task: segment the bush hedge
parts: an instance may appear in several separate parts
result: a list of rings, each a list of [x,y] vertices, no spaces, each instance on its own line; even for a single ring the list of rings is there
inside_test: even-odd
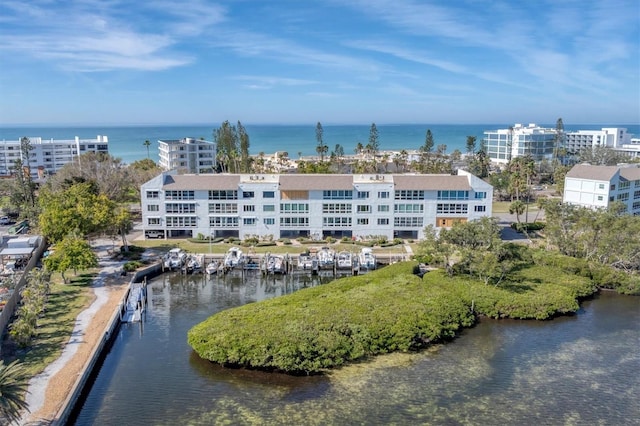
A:
[[[431,342],[452,338],[460,327],[472,325],[474,319],[469,309],[460,298],[442,289],[430,289],[416,276],[411,273],[413,264],[405,263],[390,266],[366,275],[344,278],[323,286],[301,290],[293,294],[220,312],[192,328],[188,334],[188,342],[201,357],[221,364],[282,371],[295,374],[312,374],[369,356],[398,350],[405,351],[423,347]]]
[[[304,289],[292,294],[220,312],[192,328],[188,334],[188,343],[201,357],[220,364],[280,371],[295,374],[314,374],[374,355],[395,351],[415,350],[434,342],[452,338],[460,328],[472,325],[476,314],[497,318],[547,319],[559,314],[577,311],[579,298],[589,296],[597,290],[596,285],[588,276],[575,273],[575,266],[543,264],[539,262],[520,268],[511,274],[508,281],[498,286],[487,285],[468,276],[449,276],[442,271],[428,272],[422,279],[412,273],[416,262],[401,262],[361,276],[340,279],[320,287]]]

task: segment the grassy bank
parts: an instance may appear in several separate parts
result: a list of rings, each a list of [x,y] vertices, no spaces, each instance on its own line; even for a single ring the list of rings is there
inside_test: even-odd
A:
[[[53,275],[49,294],[47,300],[45,313],[39,318],[36,333],[29,347],[22,349],[13,344],[9,336],[5,337],[2,350],[3,358],[11,360],[18,359],[23,362],[28,376],[32,377],[41,372],[51,363],[59,357],[65,344],[68,340],[75,325],[77,316],[90,304],[94,297],[90,285],[96,273],[88,273],[72,277],[69,284],[63,284],[59,274]]]
[[[430,272],[422,279],[412,274],[415,262],[404,262],[365,275],[341,279],[321,287],[306,289],[293,294],[220,312],[192,328],[188,334],[188,342],[201,357],[220,364],[281,371],[292,373],[315,373],[382,353],[419,349],[433,342],[452,338],[460,328],[472,325],[476,314],[499,317],[547,319],[560,313],[572,312],[578,309],[578,298],[592,294],[597,289],[589,278],[573,275],[559,267],[534,265],[520,270],[507,285],[495,287],[467,278],[451,278],[438,271]]]

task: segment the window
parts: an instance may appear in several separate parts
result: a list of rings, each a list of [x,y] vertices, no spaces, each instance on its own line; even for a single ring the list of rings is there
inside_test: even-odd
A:
[[[477,205],[474,207],[474,211],[477,212],[485,212],[486,210],[486,206],[482,205]]]
[[[308,227],[309,225],[308,217],[281,217],[280,220],[280,226],[283,227]]]
[[[209,213],[218,214],[232,214],[238,212],[237,203],[209,203]]]
[[[371,213],[371,206],[369,205],[357,205],[357,213]]]
[[[148,218],[148,225],[160,225],[161,223],[161,219],[159,218]]]
[[[323,217],[323,226],[326,227],[348,227],[352,225],[352,221],[351,217]]]
[[[640,202],[634,202],[632,206],[632,209],[635,210],[640,209]]]
[[[208,200],[234,200],[238,199],[238,191],[234,190],[208,190]]]
[[[271,204],[267,204],[263,205],[263,212],[275,212],[275,205]]]
[[[263,221],[264,224],[267,225],[274,225],[275,223],[275,218],[264,218]]]
[[[397,227],[422,227],[423,225],[423,218],[421,217],[395,217],[394,220],[394,226]]]
[[[367,191],[358,191],[357,194],[357,198],[360,199],[365,199],[369,198],[369,192]]]
[[[604,196],[601,195],[597,196],[597,201],[603,201],[603,197]]]
[[[147,191],[146,194],[146,198],[149,199],[155,199],[159,198],[159,191]]]
[[[360,225],[368,225],[369,223],[369,219],[367,218],[358,218],[357,220],[357,224]]]
[[[379,191],[378,194],[378,198],[383,199],[388,199],[389,197],[389,192],[387,191]]]
[[[149,204],[151,205],[147,205],[147,211],[152,212],[158,212],[159,210],[159,205],[153,204]]]
[[[245,225],[252,226],[256,225],[256,218],[243,218],[243,224]]]
[[[246,199],[250,199],[254,198],[254,191],[243,191],[242,194],[242,198]]]
[[[165,200],[193,200],[195,197],[195,191],[191,190],[169,190],[165,192]]]
[[[220,228],[229,227],[238,227],[238,217],[218,216],[213,217],[209,217],[209,223],[210,227],[222,227]]]
[[[243,211],[246,212],[255,212],[255,205],[244,205],[243,207]]]
[[[617,195],[617,199],[620,201],[628,201],[629,199],[629,194],[630,193],[626,192]]]
[[[378,218],[377,220],[377,224],[380,225],[389,225],[389,219],[387,218]]]
[[[604,183],[600,183],[598,186],[599,189],[603,190],[605,189],[605,185]]]
[[[445,190],[437,192],[437,200],[469,200],[469,191],[464,191]]]
[[[640,199],[640,190],[636,191],[634,191],[634,199]]]
[[[323,204],[323,213],[333,213],[331,214],[340,213],[351,213],[352,211],[352,206],[351,204],[343,203],[326,203],[328,204]]]
[[[485,199],[487,197],[487,193],[485,192],[475,192],[475,199]]]
[[[275,192],[273,191],[263,191],[263,198],[275,198]]]
[[[323,193],[323,199],[352,199],[353,197],[353,191],[349,190],[324,190]]]
[[[425,207],[421,204],[395,204],[394,207],[394,212],[397,213],[422,213]]]
[[[613,191],[614,191],[616,187],[615,184],[613,184],[610,186],[610,190]]]
[[[194,203],[168,203],[164,206],[167,213],[171,213],[186,214],[190,213],[191,214],[195,213],[196,207]]]
[[[390,210],[390,206],[388,205],[378,205],[377,207],[377,211],[380,212],[389,212]]]
[[[308,213],[309,211],[309,204],[305,203],[281,203],[280,206],[280,212],[283,213]]]
[[[437,214],[466,214],[468,211],[468,204],[460,204],[439,203],[437,206]]]
[[[422,190],[397,190],[399,191],[395,191],[395,199],[398,200],[423,200],[424,198],[424,191]]]
[[[625,182],[620,182],[618,188],[619,190],[623,190],[631,188],[630,187],[630,181],[623,181]]]
[[[193,216],[166,216],[167,227],[197,227],[197,217]]]

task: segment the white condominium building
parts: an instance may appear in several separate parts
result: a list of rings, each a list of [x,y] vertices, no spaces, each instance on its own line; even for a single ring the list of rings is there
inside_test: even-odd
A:
[[[579,205],[591,208],[606,208],[616,201],[624,203],[628,212],[634,215],[640,215],[640,165],[604,166],[596,166],[580,164],[573,167],[567,174],[565,178],[563,202]]]
[[[66,164],[71,162],[77,157],[88,152],[101,152],[108,153],[108,137],[99,135],[94,139],[81,139],[77,136],[71,140],[42,139],[41,137],[28,137],[32,148],[28,159],[22,157],[21,140],[6,140],[0,141],[0,175],[6,176],[11,174],[16,160],[21,159],[24,166],[29,166],[32,177],[36,179],[41,179],[56,172]]]
[[[516,124],[512,127],[508,129],[502,129],[484,132],[485,137],[483,141],[487,154],[491,161],[497,163],[507,163],[514,158],[529,155],[536,161],[544,159],[552,159],[554,150],[554,143],[556,139],[556,129],[542,128],[533,123],[526,126],[520,124]]]
[[[458,221],[466,221],[492,215],[493,187],[470,173],[459,169],[458,175],[392,174],[373,175],[321,174],[287,174],[283,175],[261,174],[256,175],[236,174],[179,175],[176,170],[163,173],[141,186],[141,199],[144,231],[148,237],[196,237],[202,235],[245,238],[254,236],[280,238],[292,238],[303,236],[319,240],[331,236],[336,237],[365,238],[369,236],[384,236],[390,239],[397,237],[418,239],[424,237],[425,226],[448,227]]]
[[[165,171],[176,169],[181,173],[197,174],[204,173],[214,173],[216,169],[216,156],[217,154],[216,143],[200,139],[188,138],[184,138],[179,140],[159,140],[159,164]]]
[[[586,148],[607,147],[631,157],[640,157],[640,140],[631,138],[632,135],[628,133],[626,128],[603,128],[600,130],[580,130],[572,132],[564,132],[564,147],[568,155],[573,156],[577,155],[581,150]]]

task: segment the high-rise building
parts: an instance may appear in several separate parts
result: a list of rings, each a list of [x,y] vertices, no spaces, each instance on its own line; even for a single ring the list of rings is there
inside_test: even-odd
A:
[[[216,169],[216,162],[217,148],[216,143],[200,139],[188,138],[184,138],[179,140],[159,140],[159,166],[168,171],[176,169],[180,173],[194,174],[209,173],[214,173]]]
[[[508,163],[511,159],[528,155],[537,161],[545,159],[552,160],[554,153],[554,146],[557,133],[555,129],[545,128],[540,127],[533,123],[525,127],[521,124],[517,124],[507,129],[502,129],[484,132],[485,137],[483,143],[487,154],[491,161],[495,163]]]
[[[72,162],[76,157],[89,152],[99,152],[108,153],[108,137],[99,135],[94,139],[81,139],[77,136],[71,140],[42,139],[41,137],[28,137],[31,148],[28,159],[24,157],[21,147],[21,140],[0,140],[0,175],[11,175],[17,159],[22,160],[23,166],[29,168],[31,175],[34,179],[42,178],[55,173],[66,164]]]

